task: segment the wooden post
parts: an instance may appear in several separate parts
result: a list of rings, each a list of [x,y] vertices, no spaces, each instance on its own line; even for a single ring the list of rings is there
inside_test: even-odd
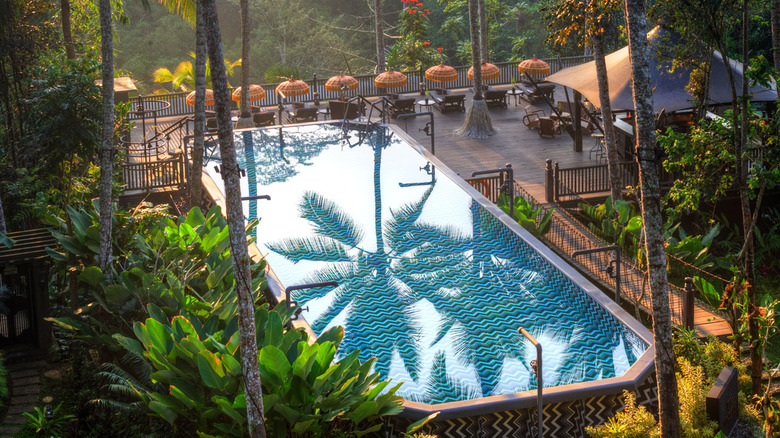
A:
[[[574,103],[573,108],[569,108],[573,111],[571,115],[573,121],[574,135],[574,152],[582,152],[582,139],[581,116],[580,106],[581,102],[581,95],[578,91],[574,90]]]
[[[547,202],[554,202],[553,193],[553,189],[554,179],[552,163],[551,159],[546,159],[545,176],[545,197]]]
[[[559,163],[555,161],[554,165],[553,190],[553,201],[558,201],[559,195],[559,183],[560,185],[559,176]]]
[[[690,330],[694,328],[694,289],[692,277],[685,277],[685,293],[683,297],[683,307],[682,312],[683,324],[686,329]]]

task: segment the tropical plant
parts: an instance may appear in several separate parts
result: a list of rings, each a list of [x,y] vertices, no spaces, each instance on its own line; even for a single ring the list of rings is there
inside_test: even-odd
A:
[[[177,66],[173,72],[165,68],[159,68],[153,73],[155,83],[166,83],[170,82],[172,90],[191,91],[195,89],[196,85],[196,74],[192,61],[182,61]],[[232,78],[235,67],[242,65],[240,59],[232,63],[225,57],[224,62],[225,68],[228,76]],[[212,88],[210,60],[206,60],[206,66],[205,75],[207,88]],[[195,52],[190,52],[190,56],[194,61],[196,57]]]
[[[393,394],[398,387],[387,388],[389,382],[379,382],[379,374],[371,371],[374,361],[358,362],[359,350],[334,363],[336,352],[343,336],[343,329],[337,326],[322,334],[314,344],[308,344],[303,330],[284,330],[294,310],[282,303],[270,311],[267,304],[259,307],[256,314],[259,348],[259,365],[264,384],[267,432],[274,437],[303,436],[333,436],[336,430],[358,436],[379,430],[378,417],[401,412],[402,399]],[[154,316],[134,325],[135,337],[116,336],[117,340],[131,355],[147,359],[155,369],[149,377],[164,386],[163,391],[136,392],[148,409],[171,424],[178,433],[198,432],[200,436],[244,436],[246,428],[246,406],[249,402],[243,390],[236,317],[234,304],[216,313],[187,311],[170,318],[160,309],[150,305],[149,313]]]
[[[637,404],[635,394],[624,389],[623,394],[624,410],[618,413],[607,421],[604,425],[593,427],[587,427],[586,431],[591,438],[609,438],[613,437],[630,438],[645,438],[653,436],[656,428],[656,421],[652,414],[643,406]]]
[[[632,256],[639,260],[644,260],[641,244],[642,230],[642,218],[635,205],[619,198],[616,202],[610,195],[603,203],[595,207],[584,203],[578,204],[587,219],[587,225],[592,232],[603,239],[608,243],[619,245],[624,253]]]
[[[7,400],[9,393],[8,389],[7,374],[5,366],[5,360],[2,354],[0,352],[0,412],[5,412],[5,408]]]
[[[276,63],[267,69],[265,73],[265,78],[266,82],[271,83],[281,82],[292,78],[297,79],[301,79],[298,67],[294,65]]]
[[[497,204],[505,213],[512,215],[517,222],[536,237],[539,238],[545,236],[550,230],[552,218],[555,210],[551,208],[545,212],[542,206],[534,209],[531,203],[521,196],[514,197],[514,206],[512,206],[512,213],[510,213],[510,201],[508,196],[500,193]]]
[[[62,401],[52,410],[51,418],[46,414],[45,409],[35,405],[33,413],[26,412],[22,414],[27,418],[26,427],[34,430],[36,436],[46,437],[59,436],[63,433],[63,429],[75,416],[70,414],[66,415],[58,415],[62,405]]]

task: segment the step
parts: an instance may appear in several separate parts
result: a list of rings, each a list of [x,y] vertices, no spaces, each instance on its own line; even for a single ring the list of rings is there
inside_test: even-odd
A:
[[[34,412],[34,404],[24,404],[14,404],[8,409],[6,418],[23,414],[25,412]]]
[[[23,387],[29,385],[38,385],[40,382],[40,377],[37,375],[30,376],[21,378],[12,377],[12,383],[13,387]]]
[[[4,420],[4,426],[9,425],[22,425],[26,423],[27,421],[27,417],[22,415],[6,415],[5,419]]]
[[[29,361],[25,360],[8,360],[5,365],[6,365],[6,370],[10,373],[14,371],[29,369],[41,369],[47,367],[46,361],[42,359]]]
[[[19,431],[22,427],[18,425],[7,425],[3,424],[5,425],[0,425],[0,436],[11,437],[15,436]]]
[[[40,385],[28,385],[20,387],[14,385],[12,391],[14,396],[34,394],[36,397],[40,390]]]
[[[8,405],[23,404],[36,404],[38,400],[38,394],[17,395],[13,397]]]
[[[7,373],[11,379],[15,379],[33,376],[36,376],[40,374],[40,370],[35,368],[28,369],[22,369]]]

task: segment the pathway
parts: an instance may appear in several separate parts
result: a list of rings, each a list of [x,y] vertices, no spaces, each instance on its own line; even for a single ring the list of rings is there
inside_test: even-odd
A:
[[[32,412],[38,400],[41,376],[47,365],[45,360],[40,356],[10,356],[5,358],[9,388],[11,396],[8,410],[5,417],[0,424],[0,438],[14,437],[26,422],[26,417],[21,414],[25,412]]]

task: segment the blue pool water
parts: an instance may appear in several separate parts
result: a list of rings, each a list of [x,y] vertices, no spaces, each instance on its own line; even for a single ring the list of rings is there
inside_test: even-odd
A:
[[[335,279],[340,286],[297,291],[292,297],[309,310],[302,314],[317,334],[337,324],[346,328],[340,356],[360,348],[362,359],[376,357],[376,371],[396,382],[404,381],[399,394],[412,401],[435,404],[524,391],[537,387],[530,363],[535,357],[535,348],[517,332],[522,325],[544,345],[544,383],[548,387],[621,376],[649,346],[540,255],[413,148],[389,130],[379,129],[361,142],[357,130],[344,133],[338,125],[319,125],[285,129],[281,144],[278,129],[237,133],[236,146],[241,167],[248,170],[242,181],[244,194],[269,194],[272,200],[245,202],[246,216],[261,219],[256,230],[258,246],[284,286]],[[219,186],[222,182],[220,175],[211,175]],[[216,155],[206,169],[211,172]]]

